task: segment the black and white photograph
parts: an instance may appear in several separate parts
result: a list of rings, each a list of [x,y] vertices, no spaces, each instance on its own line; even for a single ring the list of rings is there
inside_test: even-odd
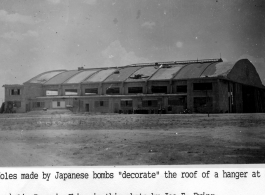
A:
[[[102,166],[169,165],[198,165],[265,164],[265,1],[261,0],[0,0],[0,167]]]

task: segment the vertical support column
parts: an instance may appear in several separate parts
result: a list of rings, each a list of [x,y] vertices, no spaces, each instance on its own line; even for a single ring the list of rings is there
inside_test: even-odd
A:
[[[170,90],[169,88],[169,94],[173,94],[173,83],[171,79],[169,82],[169,86]]]
[[[148,94],[148,86],[150,82],[146,81],[145,82],[145,90],[143,92],[144,94]]]
[[[124,82],[123,80],[121,87],[121,95],[125,95],[125,91]]]
[[[192,86],[193,84],[194,83],[189,80],[187,80],[187,108],[191,110],[193,112],[194,112],[193,105],[193,86]]]
[[[104,94],[102,84],[101,82],[99,85],[99,95],[103,95]]]
[[[62,85],[59,85],[58,91],[58,95],[61,96],[63,96],[63,92]]]
[[[79,84],[78,95],[81,96],[83,95],[82,90],[82,86],[80,82]]]

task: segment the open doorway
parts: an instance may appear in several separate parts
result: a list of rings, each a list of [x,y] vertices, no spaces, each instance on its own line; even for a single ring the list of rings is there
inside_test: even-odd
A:
[[[243,112],[246,113],[255,113],[256,111],[255,106],[256,108],[255,103],[255,88],[253,87],[248,86],[244,85],[242,87],[243,104]]]
[[[86,112],[89,112],[89,104],[86,104]]]

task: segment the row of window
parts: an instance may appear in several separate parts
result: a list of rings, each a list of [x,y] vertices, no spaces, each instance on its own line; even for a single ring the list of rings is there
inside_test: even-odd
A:
[[[194,105],[195,111],[197,108],[206,107],[212,107],[212,97],[194,97]],[[179,96],[181,97],[169,98],[168,101],[168,106],[186,106],[187,104],[187,97],[185,96]],[[159,101],[157,100],[143,100],[142,103],[142,107],[158,107],[159,105]],[[133,100],[128,99],[126,100],[121,100],[120,102],[121,108],[132,107],[133,107]],[[109,105],[109,101],[107,100],[102,100],[100,101],[95,101],[94,104],[95,108],[102,107],[108,107]],[[45,107],[45,103],[43,102],[33,102],[32,105],[33,108],[43,108]],[[16,107],[21,107],[21,103],[20,102],[16,102]],[[57,107],[60,107],[60,103],[58,100],[57,105]]]
[[[193,86],[193,90],[197,91],[198,90],[205,91],[212,90],[212,83],[194,83]],[[167,94],[167,86],[152,86],[151,89],[152,93],[160,93]],[[131,94],[139,94],[143,93],[143,87],[128,87],[128,93]],[[106,89],[106,94],[111,95],[116,94],[120,94],[120,88],[118,87],[111,87]],[[176,92],[179,93],[187,93],[187,85],[180,85],[176,86]],[[99,94],[98,93],[98,88],[89,88],[85,89],[85,95]],[[65,95],[78,95],[78,90],[76,89],[65,89]],[[51,95],[58,95],[58,90],[47,90],[46,93],[47,96]]]
[[[187,100],[186,96],[180,96],[182,97],[177,97],[170,99],[168,99],[168,105],[171,106],[182,106],[187,104]],[[159,101],[157,100],[143,100],[142,103],[142,107],[157,107],[159,105]],[[120,102],[121,108],[132,107],[133,105],[133,100],[121,100]],[[108,107],[109,103],[107,100],[103,100],[105,101],[95,101],[95,107]]]
[[[202,90],[206,91],[208,90],[212,90],[212,83],[194,83],[193,85],[193,89],[196,90]],[[162,93],[166,94],[167,92],[167,86],[152,86],[151,89],[152,93]],[[139,94],[143,93],[143,87],[128,87],[128,93],[131,94]],[[112,95],[113,94],[120,94],[120,88],[118,87],[111,87],[106,90],[106,94]],[[177,85],[176,88],[177,93],[187,93],[187,85]],[[88,88],[86,89],[85,90],[85,95],[98,94],[98,88]],[[50,89],[46,91],[46,96],[55,96],[59,94],[57,89]],[[78,90],[76,89],[65,89],[65,95],[78,95]],[[19,89],[11,89],[10,91],[10,95],[21,95],[21,90]]]

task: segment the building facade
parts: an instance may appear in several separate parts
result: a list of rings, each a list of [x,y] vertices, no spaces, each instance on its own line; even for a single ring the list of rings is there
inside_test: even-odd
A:
[[[74,112],[115,113],[143,113],[147,114],[158,113],[180,113],[187,109],[194,113],[244,113],[265,112],[265,88],[262,84],[261,80],[253,64],[247,59],[240,60],[234,63],[230,62],[223,62],[222,59],[211,59],[207,60],[181,61],[136,64],[120,67],[96,68],[87,69],[79,68],[76,70],[56,70],[43,73],[33,78],[21,85],[4,85],[5,89],[5,102],[1,112],[28,112],[33,110],[66,108]]]

